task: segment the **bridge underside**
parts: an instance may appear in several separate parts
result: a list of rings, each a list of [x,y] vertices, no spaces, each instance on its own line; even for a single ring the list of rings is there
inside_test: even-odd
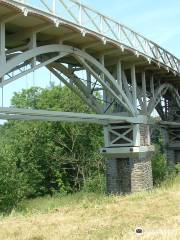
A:
[[[92,31],[81,25],[64,20],[52,15],[22,4],[17,1],[3,0],[0,5],[0,88],[42,67],[46,67],[50,71],[65,85],[80,97],[93,111],[93,115],[84,114],[62,113],[16,109],[0,108],[0,118],[7,119],[57,121],[61,120],[72,121],[94,122],[104,126],[105,145],[101,151],[107,163],[107,189],[109,193],[117,193],[138,191],[152,189],[151,157],[153,150],[151,143],[150,130],[153,123],[151,114],[155,112],[159,114],[164,131],[164,135],[168,140],[165,145],[167,150],[168,162],[175,163],[180,161],[180,139],[177,133],[179,128],[180,106],[179,86],[180,82],[179,60],[157,45],[133,33],[140,48],[135,48],[128,36],[125,28],[120,28],[130,45],[127,45],[119,40],[114,40],[96,31]],[[85,79],[81,78],[79,72],[85,72]],[[145,41],[148,51],[144,49],[143,41]],[[106,21],[107,26],[113,31]]]

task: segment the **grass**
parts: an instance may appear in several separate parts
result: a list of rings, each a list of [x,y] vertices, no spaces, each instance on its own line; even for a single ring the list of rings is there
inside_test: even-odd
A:
[[[79,193],[62,197],[45,197],[23,202],[19,209],[14,210],[9,217],[1,217],[0,224],[0,239],[5,240],[75,240],[94,240],[98,239],[119,240],[132,240],[136,239],[149,240],[180,240],[180,176],[178,176],[175,181],[167,183],[160,187],[155,189],[151,192],[138,193],[124,196],[108,196],[101,194],[97,194]],[[141,226],[144,230],[144,235],[138,238],[135,233],[135,227]]]

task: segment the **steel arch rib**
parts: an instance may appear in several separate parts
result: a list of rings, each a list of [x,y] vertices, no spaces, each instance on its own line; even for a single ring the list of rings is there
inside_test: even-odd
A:
[[[57,71],[62,73],[69,79],[73,81],[74,85],[78,88],[79,92],[83,93],[84,96],[90,101],[88,105],[90,105],[91,108],[95,109],[97,113],[102,113],[102,108],[94,96],[88,92],[88,90],[86,86],[75,74],[71,73],[69,69],[62,64],[60,63],[53,63],[48,66],[51,67]],[[60,74],[56,75],[58,78],[67,82]],[[67,85],[66,82],[65,84]]]
[[[91,101],[84,95],[82,93],[79,89],[68,82],[63,78],[59,72],[60,71],[58,71],[54,68],[50,66],[47,66],[48,70],[50,71],[61,81],[72,91],[84,101],[91,109],[97,113],[101,114],[102,112],[102,110],[98,108],[94,105],[92,105]]]
[[[102,68],[106,71],[102,71],[104,75],[108,78],[111,84],[113,85],[116,92],[112,91],[114,90],[108,86],[98,75],[88,64],[81,56],[74,55],[74,56],[84,67],[88,69],[97,80],[112,94],[119,102],[123,104],[123,105],[128,111],[129,112],[133,115],[135,115],[135,111],[132,104],[131,103],[125,94],[123,90],[120,90],[120,89],[113,76],[102,66]],[[101,66],[101,65],[96,59],[97,63],[93,62],[91,63],[97,67]],[[124,102],[121,100],[120,95],[124,100]],[[101,69],[100,67],[99,69]],[[117,93],[118,91],[118,95]]]
[[[161,98],[166,92],[168,89],[170,85],[171,84],[164,84],[162,85],[158,88],[156,89],[154,97],[151,98],[149,103],[147,109],[148,114],[151,115],[151,114],[159,102]]]
[[[18,74],[0,83],[0,87],[4,86],[11,83],[12,82],[18,79],[23,77],[28,74],[34,71],[39,69],[40,68],[44,67],[53,62],[60,59],[61,58],[67,55],[68,54],[64,54],[60,56],[53,57],[33,67]],[[19,64],[17,67],[12,70],[12,72],[17,70],[28,65],[29,64],[28,62],[24,62],[24,63],[19,66]]]
[[[7,61],[1,68],[0,71],[0,78],[4,77],[3,76],[11,71],[17,66],[23,62],[43,54],[50,53],[63,53],[72,54],[82,61],[82,59],[85,63],[85,60],[89,62],[101,71],[105,76],[111,84],[116,91],[117,95],[119,95],[119,99],[120,101],[120,96],[124,99],[126,106],[127,104],[126,108],[133,116],[135,115],[135,111],[132,104],[126,96],[124,92],[119,87],[115,79],[104,66],[93,57],[85,52],[71,46],[64,45],[58,44],[54,44],[52,45],[48,45],[34,48],[20,54]]]
[[[87,96],[87,93],[84,88],[85,86],[84,84],[79,82],[78,84],[77,80],[78,80],[76,76],[71,73],[71,74],[69,73],[67,68],[62,65],[62,64],[61,64],[56,63],[52,64],[53,68],[57,69],[60,73],[61,72],[69,78],[73,80],[74,84],[77,85],[78,88],[81,88],[81,92],[84,92],[84,95],[87,97],[89,97],[89,94]],[[108,89],[105,87],[108,87],[106,83],[104,83],[104,86],[108,91],[110,93],[119,101],[121,101],[121,100],[117,94],[109,87]],[[93,102],[96,106],[98,110],[99,113],[100,111],[100,107],[97,101],[96,102],[94,98],[93,97],[92,99],[93,95],[90,95],[92,97],[90,97],[93,101]],[[125,104],[124,107],[128,108],[127,104],[126,106]],[[101,83],[103,84],[102,80]],[[79,85],[80,83],[81,85],[81,86]]]
[[[173,85],[166,83],[164,84],[163,84],[156,90],[154,98],[152,97],[150,100],[148,107],[148,114],[151,115],[151,114],[156,107],[160,101],[161,97],[168,91],[166,90],[170,90],[172,94],[172,95],[176,102],[179,108],[180,108],[180,96],[178,92],[174,87]]]
[[[179,108],[180,108],[180,96],[178,92],[178,90],[173,86],[171,84],[169,88],[172,93],[172,95],[176,102]]]

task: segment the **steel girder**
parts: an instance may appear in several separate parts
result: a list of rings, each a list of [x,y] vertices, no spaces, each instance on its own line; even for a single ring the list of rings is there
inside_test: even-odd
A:
[[[26,109],[14,108],[10,108],[0,107],[0,119],[15,120],[32,120],[53,121],[60,121],[75,122],[79,122],[94,123],[107,126],[109,123],[113,123],[118,124],[126,122],[127,123],[136,123],[134,124],[148,123],[148,119],[145,116],[141,115],[135,117],[119,116],[114,115],[96,114],[77,113],[71,112],[60,112],[56,111],[38,110]]]

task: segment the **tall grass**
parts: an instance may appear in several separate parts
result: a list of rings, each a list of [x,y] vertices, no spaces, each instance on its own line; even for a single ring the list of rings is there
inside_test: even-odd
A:
[[[7,240],[51,240],[92,239],[98,239],[126,240],[137,239],[135,232],[136,227],[141,226],[144,230],[144,235],[139,239],[157,240],[166,239],[180,240],[180,175],[175,179],[164,182],[161,186],[157,187],[151,191],[121,196],[108,196],[104,194],[92,193],[80,193],[64,196],[45,197],[23,202],[19,208],[14,210],[10,216],[2,218],[0,222],[0,239]]]

